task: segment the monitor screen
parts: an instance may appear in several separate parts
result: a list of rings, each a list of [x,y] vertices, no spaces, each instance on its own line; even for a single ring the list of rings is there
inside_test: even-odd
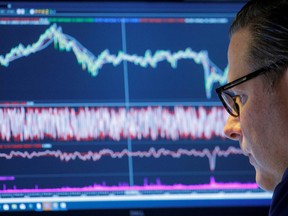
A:
[[[0,9],[0,167],[0,212],[57,211],[93,209],[91,210],[217,207],[242,206],[264,206],[270,204],[271,194],[261,190],[255,182],[255,171],[241,151],[238,142],[229,141],[222,131],[228,116],[217,97],[214,89],[227,82],[227,50],[229,42],[228,31],[235,15],[244,2],[142,2],[138,1],[84,2],[78,1],[58,2],[0,2]]]

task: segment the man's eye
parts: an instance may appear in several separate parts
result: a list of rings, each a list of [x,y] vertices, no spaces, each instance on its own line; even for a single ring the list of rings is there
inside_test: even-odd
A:
[[[244,102],[246,102],[248,97],[246,96],[248,95],[239,95],[239,98],[242,105],[246,103]]]

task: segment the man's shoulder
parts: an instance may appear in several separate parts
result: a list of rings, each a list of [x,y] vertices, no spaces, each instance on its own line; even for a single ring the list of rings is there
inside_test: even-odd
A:
[[[273,194],[272,201],[269,213],[269,216],[287,216],[288,214],[288,168],[285,172],[281,181],[276,187]]]

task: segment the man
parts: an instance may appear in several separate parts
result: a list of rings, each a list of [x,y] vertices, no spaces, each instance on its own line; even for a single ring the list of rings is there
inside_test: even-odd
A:
[[[229,68],[228,79],[229,83],[221,87],[216,90],[224,106],[230,114],[225,126],[224,131],[227,137],[233,140],[239,141],[243,154],[249,157],[250,162],[254,167],[256,171],[256,181],[260,187],[266,190],[274,192],[270,209],[269,215],[288,215],[288,98],[288,0],[251,0],[238,13],[231,27],[230,32],[231,39],[228,51],[228,56]]]

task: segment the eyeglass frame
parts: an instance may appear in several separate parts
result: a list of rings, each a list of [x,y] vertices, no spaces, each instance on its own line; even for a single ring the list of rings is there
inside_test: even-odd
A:
[[[239,117],[240,113],[239,106],[236,102],[236,97],[240,95],[235,95],[233,96],[225,91],[243,83],[254,78],[271,70],[274,68],[277,68],[278,64],[282,62],[278,62],[276,63],[272,63],[271,65],[263,67],[252,72],[248,74],[226,84],[216,89],[216,93],[217,93],[219,98],[227,112],[234,117]],[[228,104],[225,100],[222,95],[224,93],[230,97],[234,103],[234,105],[233,107]],[[235,114],[231,111],[236,111],[237,114]],[[234,106],[234,110],[233,108]]]

